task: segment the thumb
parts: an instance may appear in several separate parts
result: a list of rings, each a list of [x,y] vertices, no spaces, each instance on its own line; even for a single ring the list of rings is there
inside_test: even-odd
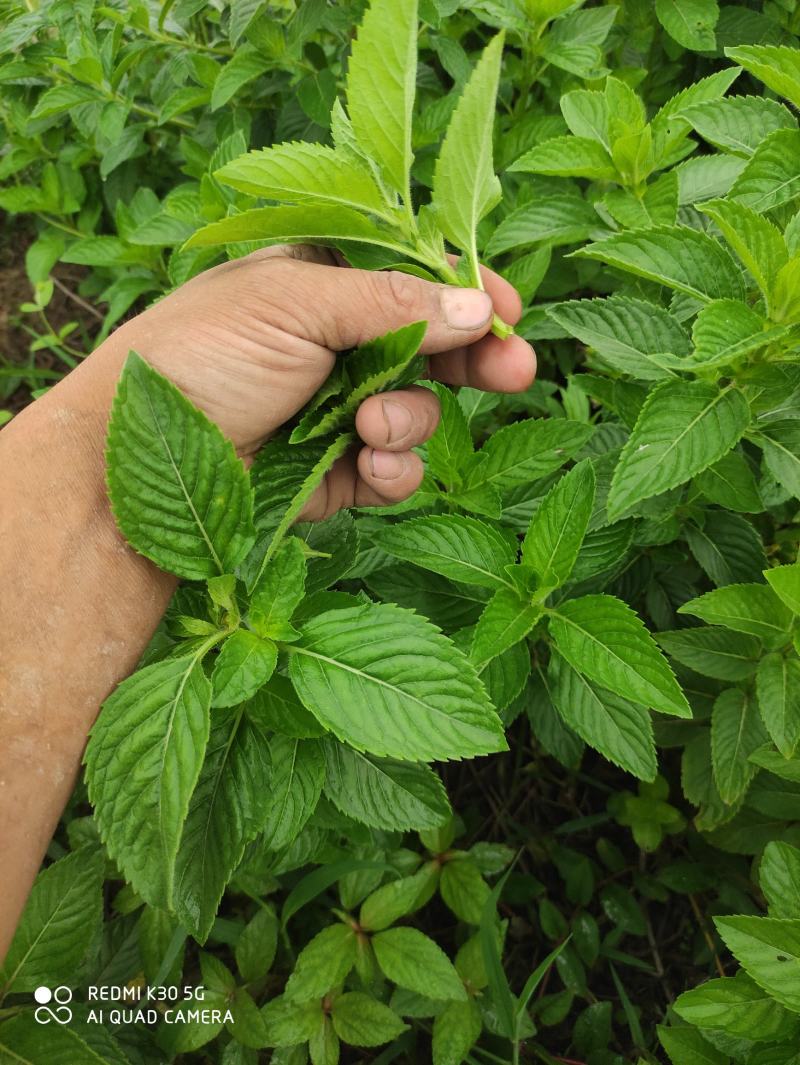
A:
[[[476,341],[489,331],[493,312],[492,301],[487,292],[431,282],[399,271],[376,272],[308,263],[297,263],[297,284],[293,294],[298,306],[308,308],[302,324],[308,338],[334,351],[350,348],[417,321],[426,320],[428,325],[421,351],[426,354],[448,351]]]

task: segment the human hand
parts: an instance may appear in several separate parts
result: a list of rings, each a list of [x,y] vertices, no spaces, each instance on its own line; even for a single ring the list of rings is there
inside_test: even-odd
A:
[[[429,322],[421,352],[429,356],[429,376],[444,382],[502,392],[519,392],[532,384],[536,364],[532,347],[516,335],[502,341],[489,333],[493,309],[512,324],[520,319],[520,299],[511,285],[489,270],[483,272],[487,292],[437,284],[398,272],[371,272],[340,267],[327,249],[295,246],[264,249],[204,272],[120,328],[88,361],[103,366],[102,380],[116,382],[127,351],[136,350],[220,426],[246,461],[250,461],[264,441],[313,396],[334,367],[336,353],[420,319]],[[365,446],[337,462],[303,513],[303,518],[318,519],[346,506],[391,504],[406,498],[418,487],[423,475],[422,461],[410,450],[431,437],[439,420],[438,402],[432,392],[423,388],[409,388],[368,398],[357,411],[356,428]]]

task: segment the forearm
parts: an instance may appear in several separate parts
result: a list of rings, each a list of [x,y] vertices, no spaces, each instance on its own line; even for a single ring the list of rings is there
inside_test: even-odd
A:
[[[175,582],[127,547],[115,528],[104,488],[104,441],[116,354],[113,350],[100,379],[88,364],[24,412],[0,433],[0,901],[0,962],[4,956],[27,895],[59,817],[73,787],[88,733],[103,699],[134,666],[163,613]]]

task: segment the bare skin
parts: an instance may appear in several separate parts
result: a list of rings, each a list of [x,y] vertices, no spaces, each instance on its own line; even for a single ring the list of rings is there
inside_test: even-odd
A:
[[[103,700],[134,667],[165,609],[177,581],[128,548],[115,528],[104,488],[104,441],[111,402],[127,351],[134,349],[174,382],[229,436],[247,464],[264,441],[307,402],[332,370],[336,352],[423,318],[429,323],[424,344],[431,376],[448,383],[506,392],[524,391],[533,381],[536,363],[532,348],[517,336],[501,341],[488,334],[493,310],[512,323],[521,315],[518,296],[507,283],[487,270],[484,291],[449,288],[398,273],[373,274],[339,267],[328,253],[312,248],[269,249],[207,271],[120,328],[61,383],[16,418],[0,433],[0,901],[0,962],[5,955],[29,891],[76,778],[88,734]],[[315,521],[347,506],[392,504],[409,496],[421,482],[422,464],[412,449],[431,436],[439,419],[436,399],[427,389],[412,388],[365,400],[355,420],[363,445],[337,463],[302,515]]]

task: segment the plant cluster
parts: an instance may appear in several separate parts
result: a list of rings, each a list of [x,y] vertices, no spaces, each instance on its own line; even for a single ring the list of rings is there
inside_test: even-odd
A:
[[[88,267],[80,295],[104,307],[100,338],[139,300],[168,290],[212,263],[271,243],[310,242],[335,246],[351,263],[473,286],[485,261],[518,286],[527,309],[517,330],[538,345],[541,378],[527,394],[507,398],[429,383],[441,402],[441,425],[423,452],[426,479],[410,501],[387,510],[353,510],[313,526],[296,520],[328,469],[353,443],[355,410],[366,396],[420,379],[423,321],[344,354],[320,393],[246,471],[221,432],[134,352],[121,378],[108,432],[109,494],[118,525],[133,548],[184,580],[139,667],[106,701],[88,744],[85,772],[0,975],[0,1052],[13,1061],[154,1063],[165,1060],[330,1065],[343,1060],[708,1065],[789,1065],[800,1060],[800,832],[800,520],[800,8],[793,0],[720,6],[713,0],[495,0],[277,4],[184,0],[162,7],[51,2],[13,16],[0,33],[0,102],[6,123],[0,203],[36,228],[26,259],[35,299],[22,310],[36,335],[29,365],[4,367],[5,388],[41,386],[40,349],[71,366],[80,352],[46,317],[60,260]],[[94,1026],[80,1009],[69,1031],[37,1028],[28,994],[40,984],[205,985],[210,1016],[184,1024]]]

